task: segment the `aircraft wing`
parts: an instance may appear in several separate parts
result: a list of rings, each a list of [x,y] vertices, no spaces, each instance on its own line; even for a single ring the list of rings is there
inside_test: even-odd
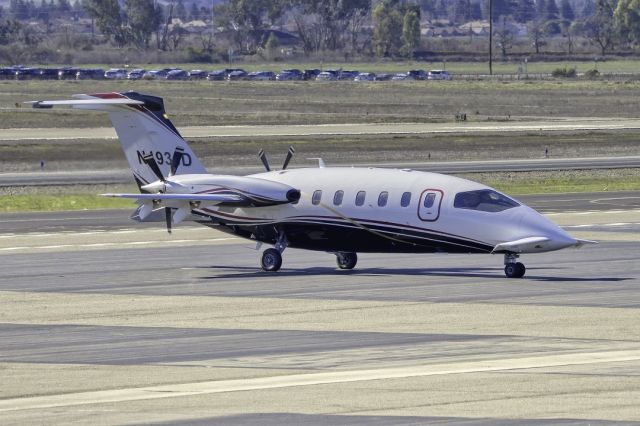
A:
[[[241,196],[230,194],[141,194],[143,193],[135,194],[128,194],[108,193],[106,194],[100,194],[101,196],[110,197],[135,199],[142,201],[151,201],[155,200],[170,201],[195,202],[209,202],[213,204],[225,202],[240,202],[244,200]]]

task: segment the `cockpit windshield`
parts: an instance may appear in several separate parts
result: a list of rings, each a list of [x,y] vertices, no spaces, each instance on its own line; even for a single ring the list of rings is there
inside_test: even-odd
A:
[[[457,193],[454,200],[454,207],[457,208],[474,210],[488,212],[498,212],[519,206],[519,204],[515,201],[502,194],[490,189],[486,189],[482,190],[477,190]]]

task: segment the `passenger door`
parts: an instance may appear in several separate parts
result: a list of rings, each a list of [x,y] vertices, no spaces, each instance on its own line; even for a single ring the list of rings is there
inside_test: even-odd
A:
[[[420,202],[418,208],[418,215],[421,220],[431,222],[435,221],[439,218],[443,195],[443,191],[436,189],[428,189],[423,191],[420,198]]]

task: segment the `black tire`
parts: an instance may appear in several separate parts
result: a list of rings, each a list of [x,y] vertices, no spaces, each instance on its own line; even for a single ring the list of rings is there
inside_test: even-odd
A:
[[[263,252],[261,259],[261,266],[264,271],[270,272],[274,272],[278,271],[281,267],[282,263],[282,258],[281,254],[277,249],[273,248],[269,248]]]
[[[525,266],[522,263],[519,262],[515,263],[510,263],[506,265],[504,270],[505,272],[506,277],[511,278],[521,278],[525,275],[526,270]]]
[[[340,269],[349,270],[353,269],[357,263],[357,253],[341,252],[336,254],[337,265]]]

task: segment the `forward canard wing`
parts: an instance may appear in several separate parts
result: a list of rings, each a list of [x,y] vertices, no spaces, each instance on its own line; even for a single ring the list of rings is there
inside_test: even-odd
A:
[[[496,245],[491,253],[520,253],[544,250],[545,246],[550,240],[550,238],[537,236],[539,237],[529,237],[513,241],[501,243]]]
[[[597,241],[575,239],[568,237],[562,240],[539,236],[534,236],[497,244],[492,251],[493,254],[498,253],[514,253],[518,254],[523,253],[535,253],[551,251],[569,247],[579,248],[586,244],[597,244]]]

